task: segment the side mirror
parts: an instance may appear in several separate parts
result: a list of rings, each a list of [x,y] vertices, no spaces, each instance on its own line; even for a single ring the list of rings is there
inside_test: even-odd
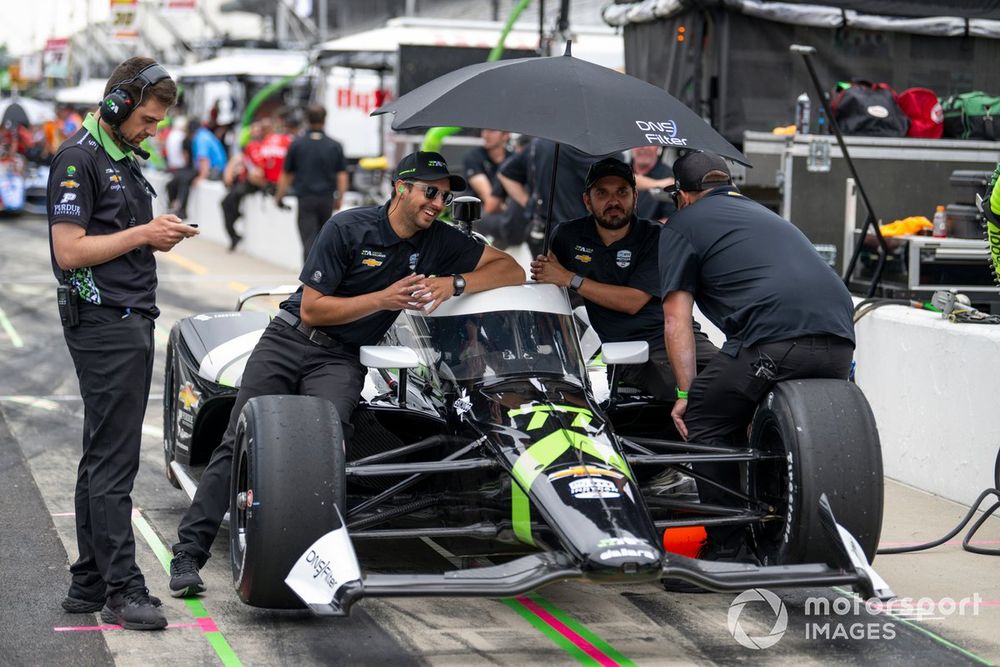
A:
[[[397,390],[397,399],[400,407],[406,406],[407,386],[407,376],[406,369],[419,367],[421,363],[417,354],[413,349],[405,346],[389,346],[367,345],[360,348],[360,363],[366,367],[378,369],[384,381],[393,389]],[[393,379],[386,371],[386,369],[399,369],[398,381]]]
[[[360,363],[368,368],[385,369],[404,369],[415,368],[421,365],[417,353],[411,348],[404,346],[391,346],[367,345],[360,348]]]
[[[610,368],[609,386],[610,390],[610,401],[612,405],[618,400],[618,390],[619,374],[616,366],[623,365],[645,364],[649,357],[649,344],[645,341],[630,341],[628,342],[616,342],[603,344],[601,348],[603,362]]]
[[[605,364],[609,366],[614,365],[628,365],[641,364],[647,362],[649,358],[649,344],[645,341],[631,341],[627,342],[620,342],[604,343],[601,348],[602,357]]]

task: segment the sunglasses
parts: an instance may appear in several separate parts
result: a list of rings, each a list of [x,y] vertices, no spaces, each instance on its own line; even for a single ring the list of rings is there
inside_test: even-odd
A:
[[[675,208],[679,208],[678,202],[679,196],[679,191],[675,185],[670,190],[669,188],[668,193],[675,207]]]
[[[450,191],[444,191],[435,186],[410,181],[408,185],[416,187],[423,190],[425,197],[429,200],[433,200],[440,195],[443,205],[447,206],[451,204],[454,198],[454,193]]]

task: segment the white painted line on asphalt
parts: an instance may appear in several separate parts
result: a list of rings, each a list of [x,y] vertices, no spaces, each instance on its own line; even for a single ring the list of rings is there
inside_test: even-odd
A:
[[[3,328],[15,348],[23,348],[24,344],[23,341],[2,309],[0,309],[0,328]]]

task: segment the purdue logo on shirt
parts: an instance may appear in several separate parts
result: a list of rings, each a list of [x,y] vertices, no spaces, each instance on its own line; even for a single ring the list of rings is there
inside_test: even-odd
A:
[[[630,265],[632,254],[631,250],[619,250],[616,256],[616,265],[621,268],[626,268]]]

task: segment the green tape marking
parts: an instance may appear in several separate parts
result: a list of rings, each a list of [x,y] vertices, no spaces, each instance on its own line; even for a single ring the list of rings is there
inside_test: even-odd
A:
[[[535,593],[531,593],[526,596],[533,600],[541,607],[547,611],[572,630],[588,641],[613,660],[624,667],[635,667],[635,663],[616,650],[607,642],[588,628],[574,619],[568,614],[543,597]]]
[[[133,512],[132,523],[144,538],[165,571],[169,574],[169,568],[172,555],[148,522],[139,512]],[[242,664],[221,631],[209,631],[204,633],[206,638],[215,651],[218,658],[225,667],[242,667]],[[186,605],[193,618],[211,618],[200,599],[195,598],[183,598]]]
[[[516,600],[511,598],[502,599],[503,603],[514,611],[541,633],[583,665],[597,666],[601,664],[592,658],[563,635]]]
[[[13,347],[18,348],[23,348],[24,345],[23,341],[2,309],[0,309],[0,329],[2,327],[12,342]]]
[[[906,619],[887,614],[887,617],[900,622],[908,627],[918,631],[933,640],[939,644],[957,652],[983,665],[995,665],[992,662],[944,638],[932,631]],[[833,590],[846,596],[853,597],[859,597],[854,592],[834,585]]]

